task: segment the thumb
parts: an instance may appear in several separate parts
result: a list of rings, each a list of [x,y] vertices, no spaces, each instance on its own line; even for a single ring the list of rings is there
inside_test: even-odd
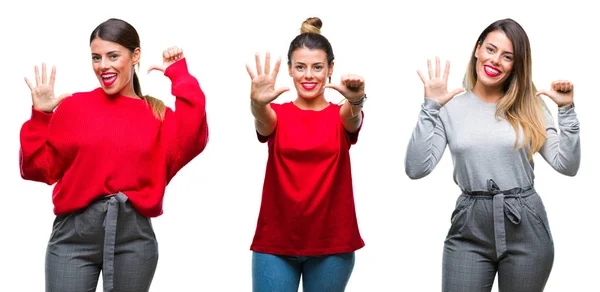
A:
[[[57,97],[55,102],[55,106],[59,106],[57,105],[59,104],[66,98],[72,96],[72,94],[68,93],[64,93],[66,94],[63,94]]]
[[[547,95],[545,96],[551,97],[551,95],[549,91],[545,90],[540,90],[536,92],[536,96],[543,95]]]
[[[164,70],[163,66],[157,65],[153,65],[149,67],[147,73],[149,73],[153,70],[157,70],[163,72],[164,72]]]
[[[323,87],[325,88],[331,88],[341,93],[342,93],[343,89],[343,86],[336,84],[328,84]]]
[[[278,89],[273,93],[275,93],[275,97],[277,97],[281,95],[283,93],[290,90],[288,87],[283,87]]]
[[[465,91],[463,90],[465,89],[459,88],[461,89],[456,89],[450,92],[449,95],[451,97],[453,97]]]

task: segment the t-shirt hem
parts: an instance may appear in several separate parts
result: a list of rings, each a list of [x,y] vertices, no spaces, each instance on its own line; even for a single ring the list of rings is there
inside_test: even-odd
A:
[[[335,254],[346,253],[355,251],[360,249],[366,245],[362,242],[361,244],[352,246],[332,247],[328,248],[312,249],[301,250],[281,248],[273,247],[269,247],[251,244],[250,250],[257,252],[270,254],[292,256],[317,256]]]

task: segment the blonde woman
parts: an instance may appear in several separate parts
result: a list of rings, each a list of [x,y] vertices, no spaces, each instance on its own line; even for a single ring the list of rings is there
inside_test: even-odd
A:
[[[500,291],[529,292],[543,291],[552,268],[554,256],[553,242],[544,206],[534,188],[533,155],[538,152],[556,171],[572,177],[577,173],[580,162],[579,124],[573,104],[573,83],[566,81],[554,81],[549,90],[537,91],[532,80],[532,66],[529,40],[523,28],[512,19],[502,19],[491,24],[482,32],[475,44],[464,80],[465,94],[462,89],[447,91],[449,62],[441,75],[439,57],[434,68],[428,60],[428,77],[418,72],[424,84],[425,99],[408,147],[405,160],[406,174],[414,180],[428,175],[440,160],[447,144],[452,156],[455,181],[462,191],[451,218],[451,226],[444,244],[443,263],[443,291],[490,291],[497,272]],[[544,94],[558,104],[558,128],[540,96]]]

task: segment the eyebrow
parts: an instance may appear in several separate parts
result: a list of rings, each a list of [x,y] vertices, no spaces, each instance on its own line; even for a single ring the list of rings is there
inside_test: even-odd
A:
[[[314,65],[322,65],[325,63],[323,62],[318,62],[316,63],[312,64]],[[305,63],[296,61],[293,63],[297,64],[306,65]]]
[[[120,53],[118,50],[112,50],[114,51],[110,51],[107,53],[105,54]],[[101,55],[97,53],[93,53],[92,51],[92,55]]]
[[[497,46],[496,46],[493,44],[489,42],[487,44],[495,48],[496,49],[498,49]],[[507,54],[513,54],[513,52],[507,51],[504,52]]]

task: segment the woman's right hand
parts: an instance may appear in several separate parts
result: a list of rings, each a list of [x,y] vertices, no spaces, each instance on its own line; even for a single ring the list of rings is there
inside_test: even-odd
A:
[[[443,76],[440,76],[440,61],[439,57],[436,57],[436,63],[435,74],[432,68],[431,61],[429,58],[427,61],[429,76],[429,80],[427,80],[423,74],[418,69],[417,72],[421,79],[424,85],[424,90],[425,98],[429,98],[435,101],[442,106],[443,106],[456,95],[464,91],[463,89],[456,89],[451,92],[448,92],[447,87],[447,83],[449,72],[450,65],[449,61],[446,61],[446,65],[444,71]]]
[[[71,96],[71,94],[62,94],[57,98],[54,94],[54,86],[56,70],[55,66],[52,67],[50,78],[48,81],[46,70],[46,64],[43,62],[41,76],[37,65],[35,68],[35,88],[26,76],[25,81],[30,89],[31,90],[32,102],[35,110],[47,112],[52,112],[64,98]]]
[[[255,56],[256,64],[256,75],[246,63],[246,68],[251,79],[251,93],[250,95],[252,103],[263,105],[269,104],[271,102],[284,92],[289,90],[289,88],[283,87],[275,90],[275,84],[281,61],[280,57],[276,62],[272,72],[270,72],[270,53],[267,51],[265,60],[264,69],[260,62],[259,54],[257,52]]]

